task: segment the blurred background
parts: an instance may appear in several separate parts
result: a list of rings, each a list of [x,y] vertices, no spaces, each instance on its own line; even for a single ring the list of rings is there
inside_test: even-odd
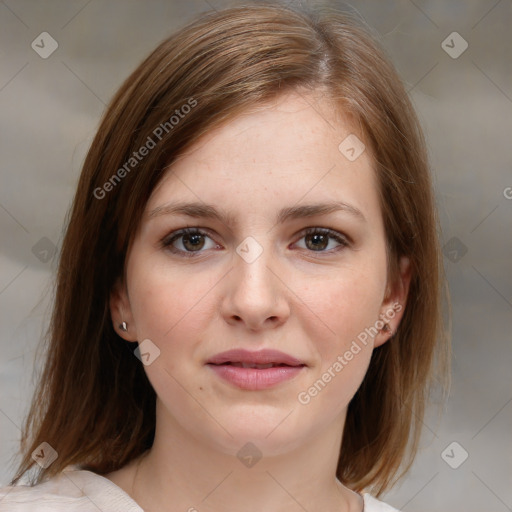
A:
[[[512,57],[512,0],[355,0],[349,3],[317,2],[355,12],[378,37],[401,74],[416,107],[427,136],[442,227],[443,250],[453,305],[453,381],[449,400],[441,417],[432,408],[426,416],[420,452],[410,473],[382,499],[406,512],[504,512],[512,509],[512,271]],[[0,485],[7,484],[14,471],[21,426],[34,386],[35,350],[49,319],[52,280],[66,219],[83,160],[107,103],[125,78],[162,39],[200,13],[238,3],[219,0],[140,0],[5,0],[0,2],[0,240]]]

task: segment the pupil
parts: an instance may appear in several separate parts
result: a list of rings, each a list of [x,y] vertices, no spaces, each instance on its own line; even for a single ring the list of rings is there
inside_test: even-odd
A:
[[[188,249],[194,250],[201,249],[204,244],[204,240],[201,240],[203,235],[197,234],[193,235],[187,235],[183,237],[183,242],[184,246]],[[200,242],[202,241],[203,243]]]
[[[308,241],[312,241],[313,243],[313,250],[318,249],[324,249],[327,245],[328,241],[326,236],[321,234],[316,234],[314,235],[308,235],[307,240]]]

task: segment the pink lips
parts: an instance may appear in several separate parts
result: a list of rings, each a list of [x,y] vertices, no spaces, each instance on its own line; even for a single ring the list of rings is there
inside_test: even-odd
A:
[[[265,349],[257,352],[253,352],[242,349],[236,349],[218,354],[208,360],[207,364],[218,376],[240,388],[247,390],[260,390],[269,388],[294,377],[306,366],[303,362],[285,353],[275,350]]]

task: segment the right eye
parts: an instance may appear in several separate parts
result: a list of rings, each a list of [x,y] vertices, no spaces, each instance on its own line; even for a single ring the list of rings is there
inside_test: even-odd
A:
[[[172,233],[164,238],[162,241],[162,247],[169,249],[172,253],[187,257],[193,257],[194,253],[200,253],[205,247],[206,243],[206,239],[210,240],[210,246],[205,250],[214,248],[219,246],[210,237],[207,233],[197,228],[186,228]]]

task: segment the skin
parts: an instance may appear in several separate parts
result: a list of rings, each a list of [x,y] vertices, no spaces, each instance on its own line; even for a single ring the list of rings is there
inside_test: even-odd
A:
[[[122,337],[133,342],[149,339],[161,352],[145,369],[158,398],[155,445],[139,459],[106,476],[133,497],[145,510],[256,511],[362,511],[362,498],[339,483],[335,474],[347,406],[365,376],[373,348],[387,342],[391,333],[382,330],[367,343],[307,405],[298,402],[298,394],[310,388],[363,331],[396,306],[389,328],[395,332],[404,311],[410,279],[409,260],[400,260],[401,275],[395,283],[388,282],[384,229],[372,159],[368,149],[352,163],[337,148],[351,132],[363,138],[349,118],[317,94],[299,95],[293,91],[253,112],[235,119],[209,133],[175,161],[150,198],[127,258],[125,281],[117,284],[110,297],[113,326]],[[275,348],[296,357],[308,365],[295,377],[268,390],[244,391],[220,379],[205,363],[214,354],[234,348],[256,349]],[[169,214],[150,216],[152,210],[175,201],[208,203],[230,214],[231,222]],[[276,223],[281,208],[341,200],[362,212],[364,220],[346,210]],[[208,235],[191,240],[175,239],[172,246],[182,253],[174,254],[160,242],[186,226],[201,228]],[[249,264],[235,250],[246,237],[255,238],[263,252]],[[332,238],[317,238],[317,245],[303,232],[307,228],[332,228],[350,242],[346,247]],[[262,453],[262,458],[250,468],[241,463],[236,454],[249,441]],[[123,320],[129,325],[126,333],[117,327]]]

